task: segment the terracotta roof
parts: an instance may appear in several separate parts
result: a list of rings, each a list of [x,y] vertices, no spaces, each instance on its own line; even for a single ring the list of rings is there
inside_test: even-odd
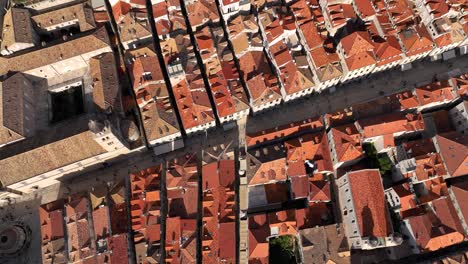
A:
[[[148,24],[146,19],[145,22],[136,20],[130,16],[130,13],[123,17],[117,25],[119,32],[121,42],[125,43],[126,42],[130,42],[142,39],[151,37],[151,32]]]
[[[176,158],[168,161],[167,163],[166,182],[167,188],[182,187],[186,186],[187,184],[197,182],[198,175],[197,168],[197,159],[195,154],[186,153],[185,155]]]
[[[376,14],[376,13],[371,2],[368,0],[355,0],[354,3],[356,5],[356,9],[360,12],[360,17],[364,19],[368,17]]]
[[[333,171],[333,166],[331,160],[327,136],[325,132],[318,133],[312,134],[307,134],[295,139],[289,140],[285,142],[285,146],[287,151],[287,155],[288,165],[293,162],[299,161],[303,163],[306,160],[314,161],[313,162],[317,167],[315,168],[319,171]]]
[[[62,238],[55,240],[42,245],[42,257],[43,263],[66,263],[67,261],[65,250],[65,240]]]
[[[103,111],[105,111],[110,108],[112,111],[119,112],[123,110],[121,98],[117,66],[114,58],[114,54],[110,52],[91,58],[89,63],[90,67],[91,77],[93,81],[93,100],[98,107]]]
[[[33,135],[35,131],[33,120],[27,121],[35,116],[28,112],[28,107],[35,106],[33,86],[23,73],[17,73],[0,83],[0,102],[1,100],[0,108],[0,122],[2,122],[0,129],[6,134],[19,135],[17,136],[25,137]],[[7,138],[5,144],[9,141]],[[13,140],[14,136],[9,140]]]
[[[229,188],[233,186],[235,177],[235,164],[234,160],[221,160],[218,162],[213,162],[202,166],[203,191],[205,191],[213,188],[222,187]]]
[[[104,206],[97,209],[96,209],[92,212],[94,228],[95,240],[104,239],[109,235],[110,229],[109,231],[108,220],[109,216],[108,214],[108,210],[107,206]]]
[[[247,87],[251,97],[255,101],[260,102],[260,104],[275,100],[281,97],[278,85],[269,85],[268,81],[271,76],[272,72],[270,66],[268,65],[266,57],[262,51],[250,51],[245,54],[239,59],[239,63],[240,71],[247,83]],[[278,82],[277,81],[276,77],[273,78]]]
[[[327,15],[328,13],[329,20],[332,25],[333,28],[338,28],[344,25],[345,25],[346,21],[350,19],[356,18],[356,15],[351,4],[332,3],[334,4],[327,3],[326,10]]]
[[[451,85],[446,81],[442,81],[438,82],[432,83],[422,87],[417,87],[415,90],[417,96],[420,104],[422,106],[432,103],[448,101],[455,99],[454,91]]]
[[[139,89],[146,84],[156,82],[164,82],[164,78],[160,67],[158,59],[155,55],[153,56],[149,56],[144,55],[144,56],[137,56],[131,65],[131,76],[133,80],[133,85],[134,89],[138,90]]]
[[[327,202],[332,200],[331,195],[331,193],[330,182],[323,180],[318,181],[314,180],[309,180],[308,182],[310,195],[309,196],[309,201],[319,202]]]
[[[381,177],[379,171],[374,169],[367,169],[365,170],[355,171],[347,173],[353,200],[354,208],[359,226],[360,234],[363,237],[367,237],[374,236],[379,238],[386,237],[393,233],[393,230],[389,213],[387,209]]]
[[[0,161],[0,181],[5,186],[25,180],[37,175],[60,168],[67,165],[100,155],[106,152],[101,146],[92,139],[92,132],[86,131],[79,134],[30,150],[14,156],[9,157]],[[27,166],[22,166],[25,164],[30,164]]]
[[[360,140],[361,138],[359,133],[354,125],[346,125],[340,127],[332,128],[331,131],[335,145],[335,149],[338,162],[343,162],[357,159],[363,156],[363,152],[362,147]]]
[[[418,180],[422,181],[429,178],[437,176],[445,176],[447,173],[446,169],[445,169],[443,161],[439,153],[431,153],[431,154],[427,154],[427,156],[423,158],[418,158],[416,161],[416,170],[415,172],[418,179]]]
[[[418,200],[420,204],[424,204],[435,200],[448,195],[448,192],[447,185],[443,179],[442,177],[437,177],[426,181],[423,181],[420,185],[422,186],[421,190],[417,190],[419,191],[419,195]],[[420,187],[417,184],[416,187]]]
[[[64,237],[64,226],[63,213],[63,209],[48,210],[43,207],[39,207],[39,213],[41,225],[42,242],[48,242],[54,240],[59,239]]]
[[[334,224],[332,225],[323,226],[301,230],[299,232],[304,258],[304,263],[330,263],[343,264],[350,263],[351,259],[349,255],[344,255],[349,251],[349,247],[347,243],[347,239],[342,225],[338,226]]]
[[[128,262],[128,258],[129,258],[127,250],[128,245],[127,244],[127,235],[125,234],[122,234],[114,236],[108,238],[107,240],[107,244],[108,250],[112,252],[110,255],[110,263],[112,264],[116,263],[127,264]]]
[[[287,179],[286,172],[286,159],[284,151],[278,146],[268,146],[247,154],[247,159],[248,165],[247,176],[249,185],[253,185],[263,183],[267,183],[271,181],[283,181]]]
[[[130,4],[121,0],[118,0],[112,7],[112,13],[114,16],[116,22],[120,22],[123,17],[124,17],[130,12],[131,8]]]
[[[433,210],[429,209],[425,214],[409,218],[410,225],[413,232],[415,234],[416,242],[423,250],[432,251],[458,243],[464,240],[463,230],[455,211],[453,205],[448,198],[442,198],[437,200],[433,201],[432,206]]]
[[[202,87],[194,88],[196,87],[189,87],[188,81],[184,79],[179,82],[175,84],[172,84],[174,94],[179,112],[181,116],[182,122],[185,130],[214,121],[214,114],[209,101],[208,95],[202,83]],[[196,85],[194,81],[191,85]]]
[[[36,15],[31,18],[35,23],[38,28],[46,30],[50,28],[55,28],[59,25],[65,23],[72,23],[77,19],[81,32],[87,31],[95,28],[96,24],[94,19],[92,7],[86,3],[81,3],[74,5],[65,7]]]
[[[30,20],[31,18],[29,11],[30,10],[19,8],[14,7],[7,10],[4,14],[3,22],[3,26],[1,36],[2,41],[1,44],[1,51],[7,50],[11,46],[15,44],[35,44],[35,34],[34,29]]]
[[[324,44],[325,38],[325,37],[321,35],[314,23],[313,21],[308,21],[299,26],[303,34],[308,47],[310,50],[314,50],[316,48],[320,47]]]
[[[174,198],[168,199],[168,215],[171,217],[179,216],[185,219],[195,219],[197,215],[198,204],[193,201],[198,201],[198,186],[187,186],[183,188],[179,188],[182,192],[182,198]]]
[[[400,38],[403,43],[406,50],[406,56],[412,56],[416,55],[432,50],[433,44],[427,31],[423,26],[421,27],[417,26],[413,28],[408,28],[399,34]]]
[[[300,176],[290,177],[291,185],[291,190],[292,198],[295,199],[304,198],[308,196],[309,195],[309,191],[307,187],[308,185],[308,179],[307,175],[302,175],[304,176]]]
[[[380,66],[394,62],[403,58],[401,57],[402,51],[400,45],[397,38],[394,36],[388,36],[384,42],[379,42],[375,43],[376,49],[375,48],[375,53],[376,57],[378,60],[377,66]]]
[[[223,118],[241,110],[245,110],[248,102],[242,86],[238,80],[239,76],[232,57],[226,56],[222,56],[222,53],[231,54],[223,35],[218,35],[219,28],[212,28],[211,33],[207,26],[196,34],[196,39],[208,77],[212,95],[214,99],[217,112],[219,118]]]
[[[412,114],[405,114],[401,112],[384,115],[380,115],[376,117],[358,120],[359,125],[363,130],[363,137],[368,138],[384,135],[397,133],[402,132],[411,132],[415,131],[424,130],[425,127],[424,122],[420,113],[416,115]]]
[[[298,229],[303,229],[312,228],[317,226],[321,226],[327,224],[330,220],[332,212],[325,202],[309,202],[307,208],[299,209],[295,210],[295,216]]]
[[[277,137],[285,137],[293,135],[300,132],[312,131],[316,129],[320,128],[324,126],[321,116],[317,117],[311,118],[304,120],[298,121],[288,124],[256,132],[251,132],[247,131],[246,138],[246,142],[249,147],[255,145],[268,141],[275,139]]]
[[[451,79],[452,84],[457,88],[457,93],[460,97],[461,96],[468,94],[468,74],[462,74],[461,76],[454,78]],[[468,22],[467,25],[468,27]]]
[[[258,215],[249,218],[249,222],[248,245],[249,252],[248,253],[249,259],[249,263],[268,264],[269,250],[269,244],[266,237],[270,236],[270,230],[267,221],[266,214]]]
[[[190,248],[186,247],[194,246],[196,233],[196,219],[182,219],[179,217],[172,217],[167,219],[166,234],[166,263],[192,263],[191,259],[194,260],[195,252],[191,252]]]
[[[446,133],[437,135],[436,138],[440,149],[440,153],[446,165],[448,171],[452,177],[462,176],[468,173],[468,137],[455,131]]]
[[[7,58],[0,58],[0,75],[4,75],[10,71],[19,71],[24,72],[72,58],[98,50],[107,48],[108,50],[110,47],[110,42],[105,27],[102,27],[97,30],[80,37],[55,45],[50,46],[19,55]]]
[[[451,190],[452,190],[456,199],[457,204],[459,207],[463,216],[465,223],[467,223],[468,221],[468,181],[460,181],[462,182],[457,182],[452,184],[451,186]]]
[[[232,235],[236,232],[235,227],[235,222],[231,222],[227,223],[220,223],[220,229],[219,250],[219,254],[220,258],[225,259],[231,259],[235,260],[236,253],[235,250],[236,246],[235,244],[235,240]]]
[[[186,6],[189,21],[192,27],[196,27],[200,26],[209,22],[215,22],[219,21],[219,16],[216,2],[212,0],[196,0],[198,1],[193,1],[185,4]]]
[[[399,198],[398,198],[400,202],[401,205],[400,212],[402,214],[401,212],[404,211],[414,208],[417,206],[415,198],[415,195],[411,192],[409,184],[405,182],[405,183],[400,184],[392,187],[394,191],[395,191]]]
[[[425,5],[428,9],[430,14],[435,18],[438,18],[446,14],[449,10],[449,5],[445,2],[447,1],[435,0],[431,0],[429,1],[425,1]]]
[[[111,206],[109,215],[111,226],[112,234],[122,234],[127,232],[127,214],[126,205],[124,204],[121,204],[117,205]]]

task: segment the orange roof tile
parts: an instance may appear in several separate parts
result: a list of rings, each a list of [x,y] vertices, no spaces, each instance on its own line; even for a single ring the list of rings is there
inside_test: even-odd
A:
[[[374,118],[369,118],[361,120],[358,120],[359,125],[363,128],[363,137],[368,138],[384,135],[397,133],[404,132],[411,132],[420,130],[424,130],[424,122],[420,113],[416,115],[410,114],[406,114],[399,112],[385,115],[381,115]]]
[[[415,90],[417,96],[421,106],[436,102],[440,102],[453,100],[455,98],[452,86],[446,81],[441,81],[439,82],[432,83],[422,87],[417,87]]]
[[[448,198],[442,198],[437,200],[433,201],[432,206],[433,211],[431,210],[422,215],[409,218],[409,220],[413,233],[415,234],[416,242],[421,248],[427,251],[434,251],[460,242],[464,240],[463,230],[452,203]]]
[[[380,172],[376,169],[367,169],[348,173],[349,182],[358,223],[361,236],[366,237],[374,236],[380,238],[389,236],[393,231],[389,213],[387,207]]]
[[[440,153],[446,165],[448,171],[452,177],[462,176],[463,175],[468,174],[468,137],[455,131],[437,135],[436,138],[440,149]]]
[[[354,125],[347,125],[331,129],[332,134],[335,145],[336,155],[339,162],[344,162],[357,159],[363,156],[363,152],[362,147],[360,140],[360,135]]]
[[[246,137],[246,142],[249,147],[255,145],[259,144],[263,142],[269,141],[281,136],[282,137],[290,136],[300,132],[311,131],[322,127],[324,126],[321,116],[317,117],[311,118],[299,121],[269,129],[264,130],[252,133],[253,132],[247,132]]]

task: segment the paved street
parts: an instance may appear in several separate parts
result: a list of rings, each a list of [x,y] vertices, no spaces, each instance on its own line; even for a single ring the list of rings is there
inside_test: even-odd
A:
[[[247,123],[247,132],[253,132],[297,121],[342,109],[358,103],[366,102],[381,96],[379,93],[391,94],[400,91],[407,90],[421,84],[430,82],[437,73],[441,78],[447,75],[445,73],[458,69],[464,69],[468,72],[468,54],[445,62],[440,61],[432,62],[428,59],[413,64],[413,69],[403,72],[397,68],[392,70],[379,73],[362,80],[342,85],[336,88],[336,92],[331,94],[326,91],[319,95],[313,95],[307,98],[295,100],[290,103],[282,105],[278,108],[250,117]]]

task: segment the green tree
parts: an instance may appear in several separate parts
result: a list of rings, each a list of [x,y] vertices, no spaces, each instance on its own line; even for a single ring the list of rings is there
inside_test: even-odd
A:
[[[292,236],[284,235],[274,238],[270,239],[269,244],[269,263],[274,264],[296,264],[296,262],[293,250],[294,248],[294,241]]]

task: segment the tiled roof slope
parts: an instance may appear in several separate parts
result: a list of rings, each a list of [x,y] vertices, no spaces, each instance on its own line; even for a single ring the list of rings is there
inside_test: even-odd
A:
[[[452,203],[448,198],[442,198],[432,202],[432,206],[425,214],[409,218],[409,222],[416,239],[416,243],[424,250],[429,251],[434,251],[463,241],[464,237],[462,228]]]
[[[461,215],[462,215],[465,221],[465,223],[468,222],[468,181],[461,181],[463,182],[458,182],[451,185],[451,189],[455,196],[456,200],[457,203],[461,211]]]
[[[8,158],[0,160],[0,181],[4,185],[9,185],[55,169],[92,157],[105,153],[104,149],[92,139],[92,134],[89,130],[81,133],[41,147],[36,148]],[[28,163],[28,167],[23,165]]]
[[[77,19],[81,32],[87,31],[95,28],[96,26],[94,19],[92,7],[86,3],[82,3],[70,6],[47,12],[31,17],[37,27],[41,29],[52,28],[60,24],[70,22],[68,23],[72,23]]]
[[[109,47],[110,41],[105,27],[101,27],[101,28],[89,34],[55,45],[39,49],[19,55],[7,58],[0,58],[0,75],[4,75],[10,71],[19,71],[24,72],[78,56],[90,52]]]
[[[145,129],[147,138],[150,142],[154,140],[180,132],[178,123],[174,109],[169,97],[169,93],[156,55],[152,49],[148,47],[143,47],[129,52],[129,56],[131,56],[133,61],[131,65],[131,77],[133,82],[133,86],[137,98],[137,102],[141,112],[143,120],[143,125]]]
[[[369,237],[373,236],[378,237],[386,237],[393,233],[393,230],[389,213],[387,209],[386,201],[382,184],[381,176],[378,170],[367,169],[348,173],[350,187],[360,232],[362,237]]]
[[[98,107],[103,111],[107,111],[109,109],[115,112],[119,112],[123,110],[121,99],[121,95],[117,67],[113,53],[104,53],[104,54],[91,58],[89,63],[90,67],[91,77],[93,81],[93,100]]]
[[[0,133],[5,134],[5,139],[0,142],[0,144],[9,142],[7,135],[8,134],[12,136],[8,136],[13,140],[17,137],[26,137],[32,135],[35,131],[30,131],[33,125],[34,120],[30,120],[32,113],[27,112],[29,106],[34,106],[34,91],[31,82],[21,73],[17,73],[0,83],[0,125]]]
[[[29,10],[20,8],[13,7],[13,8],[7,10],[3,18],[3,27],[1,37],[1,50],[8,49],[8,47],[14,44],[19,43],[35,44],[34,35],[34,30],[30,21],[31,17]]]
[[[440,152],[445,163],[448,171],[452,177],[456,177],[464,175],[468,173],[468,138],[467,136],[454,131],[437,135],[436,138],[439,146]]]

